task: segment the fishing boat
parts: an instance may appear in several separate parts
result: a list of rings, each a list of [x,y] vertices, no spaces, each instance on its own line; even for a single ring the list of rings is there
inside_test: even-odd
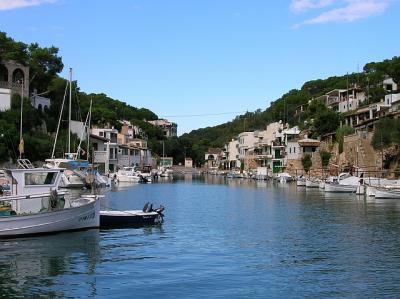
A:
[[[297,178],[296,182],[296,186],[302,187],[306,186],[306,178],[303,176],[301,176]]]
[[[282,173],[278,173],[276,176],[276,180],[281,183],[284,183],[293,181],[293,177],[289,174],[284,172]]]
[[[380,187],[376,186],[375,189],[375,198],[383,198],[400,199],[400,189],[397,185],[396,187],[392,186],[382,186]]]
[[[163,211],[166,209],[162,206],[156,209],[153,209],[153,205],[147,202],[142,210],[115,211],[111,210],[107,211],[100,211],[100,224],[101,228],[120,227],[128,227],[141,225],[161,223],[163,222],[164,216]]]
[[[0,237],[15,237],[25,235],[50,233],[64,231],[85,229],[99,227],[100,196],[94,195],[86,195],[75,198],[68,197],[65,192],[59,192],[58,188],[61,181],[61,176],[64,170],[60,169],[34,168],[30,162],[19,160],[19,164],[24,166],[18,169],[7,169],[5,172],[10,182],[10,195],[0,196]]]
[[[319,188],[319,180],[318,180],[314,178],[310,178],[306,179],[306,187],[309,188]]]

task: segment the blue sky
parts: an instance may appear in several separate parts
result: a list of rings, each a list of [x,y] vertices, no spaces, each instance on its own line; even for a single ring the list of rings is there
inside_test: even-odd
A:
[[[400,55],[400,41],[398,37],[398,22],[400,15],[400,0],[286,0],[274,1],[260,0],[31,0],[0,0],[0,29],[15,39],[28,43],[37,42],[42,46],[58,46],[65,65],[64,77],[69,67],[74,67],[74,76],[83,91],[103,93],[137,107],[149,108],[158,115],[178,123],[178,134],[228,121],[241,112],[267,108],[269,103],[291,89],[300,87],[308,80],[354,72],[369,61],[378,61]],[[206,115],[224,113],[220,115]]]

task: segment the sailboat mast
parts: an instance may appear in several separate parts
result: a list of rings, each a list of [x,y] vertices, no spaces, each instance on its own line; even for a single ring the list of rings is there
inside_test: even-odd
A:
[[[87,131],[87,159],[89,162],[90,150],[90,134],[91,128],[90,130],[91,125],[92,105],[92,99],[91,97],[89,112],[89,117]]]
[[[72,152],[71,151],[71,114],[72,96],[72,68],[70,68],[69,86],[70,87],[69,94],[69,111],[68,128],[68,153]]]
[[[21,79],[21,101],[20,106],[21,104],[20,111],[20,142],[19,149],[20,153],[19,157],[21,160],[22,156],[22,150],[24,150],[20,147],[22,147],[23,130],[22,132],[23,122],[23,106],[24,88],[24,79]]]

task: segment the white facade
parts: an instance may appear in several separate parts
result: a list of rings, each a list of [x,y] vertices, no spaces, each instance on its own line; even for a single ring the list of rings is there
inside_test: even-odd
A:
[[[11,89],[0,88],[0,111],[2,111],[9,110],[11,107]]]
[[[188,168],[192,168],[193,166],[193,160],[190,158],[185,158],[185,167]]]
[[[396,102],[400,101],[400,93],[396,94],[389,94],[385,96],[385,104],[389,106]]]
[[[366,96],[364,92],[354,88],[347,90],[342,96],[338,108],[340,113],[344,113],[350,111],[355,110],[359,108],[360,104],[366,100]]]
[[[232,139],[227,145],[226,152],[227,150],[227,159],[229,163],[229,168],[232,169],[238,168],[240,167],[239,154],[239,141],[235,139]]]
[[[388,77],[383,80],[383,87],[386,91],[390,92],[398,90],[398,84],[396,84],[392,78]]]
[[[244,159],[248,152],[254,150],[255,147],[258,142],[258,137],[256,137],[254,132],[244,132],[238,135],[239,146],[238,144],[239,154],[239,159],[242,160]]]
[[[31,101],[31,105],[37,109],[39,109],[44,110],[45,108],[48,109],[50,108],[51,102],[49,98],[41,97],[43,96],[33,95],[30,99]]]
[[[299,159],[302,157],[301,150],[301,148],[297,141],[290,141],[286,143],[285,154],[286,152],[285,158],[286,160],[290,160]]]

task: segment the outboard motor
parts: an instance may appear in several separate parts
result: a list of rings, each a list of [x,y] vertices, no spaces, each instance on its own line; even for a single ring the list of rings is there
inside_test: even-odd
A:
[[[158,220],[161,224],[162,223],[164,219],[164,215],[163,212],[165,209],[165,207],[161,205],[160,206],[160,207],[154,211],[158,213]]]
[[[149,202],[147,202],[144,206],[142,211],[144,212],[148,212],[147,211],[149,205]]]
[[[150,204],[147,209],[146,212],[152,212],[153,210],[153,204]]]

